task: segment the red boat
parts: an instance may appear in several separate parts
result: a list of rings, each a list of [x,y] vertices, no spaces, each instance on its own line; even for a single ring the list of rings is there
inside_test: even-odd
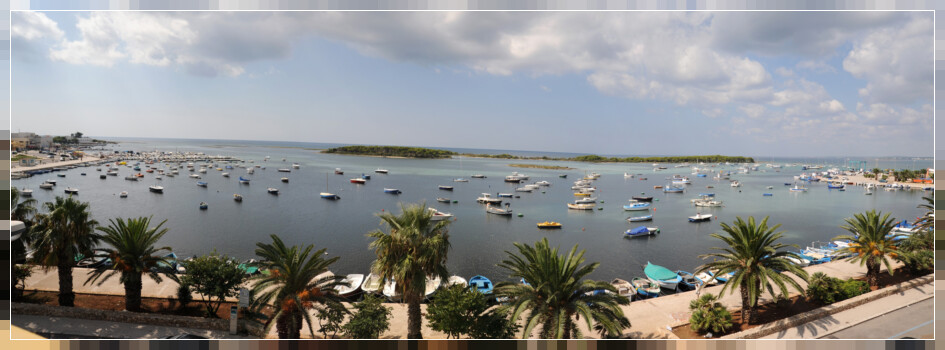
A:
[[[361,178],[353,178],[349,180],[351,183],[360,184],[365,184],[366,182],[366,180]]]

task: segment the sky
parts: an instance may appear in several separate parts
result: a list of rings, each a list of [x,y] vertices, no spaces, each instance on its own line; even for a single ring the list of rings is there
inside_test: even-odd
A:
[[[64,135],[79,131],[91,136],[263,140],[525,150],[603,154],[668,155],[717,154],[752,156],[931,156],[933,152],[933,12],[131,12],[14,12],[12,16],[12,130]]]

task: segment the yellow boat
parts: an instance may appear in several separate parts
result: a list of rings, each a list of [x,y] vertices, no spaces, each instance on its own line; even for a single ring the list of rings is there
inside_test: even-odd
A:
[[[657,185],[653,187],[655,188],[653,189],[659,189],[663,188],[663,186]]]
[[[551,222],[545,221],[547,222],[538,223],[537,226],[539,228],[549,228],[547,229],[561,228],[563,224],[556,222]]]
[[[580,196],[587,197],[591,195],[591,193],[587,193],[577,192],[579,193],[574,193],[574,196]]]

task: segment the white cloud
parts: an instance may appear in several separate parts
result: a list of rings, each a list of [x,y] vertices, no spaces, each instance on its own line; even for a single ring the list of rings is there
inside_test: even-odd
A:
[[[43,38],[59,39],[64,35],[63,31],[59,28],[57,23],[48,18],[45,14],[39,12],[17,11],[12,13],[13,23],[11,27],[11,37],[15,38],[19,38],[27,40],[33,40]]]
[[[739,110],[747,116],[751,118],[758,118],[762,116],[766,112],[766,108],[764,106],[757,104],[748,104],[739,107]]]
[[[817,60],[806,60],[796,63],[795,67],[800,70],[808,70],[817,73],[834,73],[837,71],[836,68],[823,61]]]
[[[910,104],[921,101],[930,101],[932,96],[933,52],[932,22],[931,18],[923,16],[900,27],[883,28],[875,31],[855,43],[843,62],[843,68],[854,76],[868,81],[866,87],[860,90],[860,96],[869,104],[879,103]]]

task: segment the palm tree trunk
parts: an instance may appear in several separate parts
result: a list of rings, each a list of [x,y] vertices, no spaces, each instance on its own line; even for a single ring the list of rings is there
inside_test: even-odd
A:
[[[564,339],[571,339],[571,326],[570,317],[568,317],[564,324],[564,328],[563,333],[561,338]]]
[[[125,309],[129,311],[139,311],[141,307],[141,294],[142,286],[141,273],[131,274],[124,284],[126,300],[125,301]]]
[[[407,297],[408,305],[408,339],[422,339],[421,326],[422,319],[421,317],[420,296],[415,293],[410,293]]]
[[[866,264],[867,268],[867,281],[872,290],[878,288],[878,278],[880,267],[880,263],[870,260],[868,260]]]
[[[754,311],[751,305],[749,295],[748,287],[744,284],[740,286],[740,293],[742,304],[741,313],[742,311],[742,323],[745,324],[745,323],[750,324],[754,321]]]
[[[281,339],[290,339],[289,329],[291,321],[291,317],[290,313],[284,311],[276,320],[276,326],[278,337]]]
[[[301,339],[301,331],[303,319],[303,316],[300,311],[296,310],[292,312],[293,318],[293,325],[291,329],[291,335],[293,339]]]
[[[75,295],[73,291],[72,263],[74,258],[60,252],[58,259],[58,265],[57,267],[59,286],[58,302],[60,306],[74,306]]]

